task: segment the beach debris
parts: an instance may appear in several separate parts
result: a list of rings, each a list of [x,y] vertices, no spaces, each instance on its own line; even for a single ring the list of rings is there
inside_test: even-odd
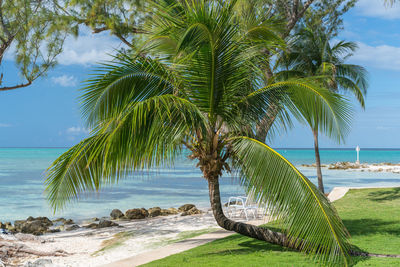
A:
[[[70,254],[62,250],[57,250],[49,252],[47,251],[40,251],[33,249],[22,243],[18,241],[12,240],[3,241],[2,242],[0,238],[0,260],[5,266],[14,259],[19,259],[25,257],[32,256],[47,257],[62,256],[66,256]]]
[[[130,209],[125,212],[125,217],[128,219],[143,219],[147,217],[148,217],[148,211],[144,208],[140,208],[142,209]]]
[[[36,261],[32,262],[27,262],[22,266],[25,267],[50,267],[54,266],[52,261],[49,259],[37,259]]]
[[[121,210],[117,209],[113,209],[110,214],[110,217],[115,220],[115,219],[119,219],[124,217],[124,214]]]
[[[152,207],[154,208],[150,208],[148,211],[148,216],[151,217],[156,217],[161,215],[161,208],[159,207]]]

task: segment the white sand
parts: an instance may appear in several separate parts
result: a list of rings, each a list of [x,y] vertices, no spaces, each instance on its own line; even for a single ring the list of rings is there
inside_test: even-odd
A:
[[[88,267],[95,266],[99,266],[122,259],[133,256],[161,247],[178,238],[180,233],[187,231],[212,230],[218,227],[210,211],[204,214],[191,216],[182,216],[178,215],[158,217],[150,219],[138,220],[127,222],[118,222],[122,227],[116,227],[93,230],[84,229],[71,232],[65,232],[46,235],[39,238],[39,241],[30,241],[23,243],[39,251],[52,251],[60,249],[72,254],[66,257],[46,257],[52,260],[54,266]],[[102,242],[106,240],[112,239],[115,234],[121,232],[129,232],[133,235],[123,242],[123,244],[113,249],[109,249],[103,252],[93,254],[102,248]],[[36,258],[24,260],[34,262]]]

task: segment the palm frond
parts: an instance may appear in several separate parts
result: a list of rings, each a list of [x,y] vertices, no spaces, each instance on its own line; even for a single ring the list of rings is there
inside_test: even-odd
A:
[[[349,259],[348,251],[350,247],[347,239],[349,235],[337,213],[334,208],[320,191],[286,159],[268,146],[256,140],[246,137],[238,137],[233,139],[232,144],[234,155],[242,174],[242,182],[248,193],[256,201],[268,209],[268,213],[280,223],[283,232],[288,235],[290,242],[303,251],[311,254],[324,263],[331,266],[348,265]]]
[[[129,105],[120,115],[111,119],[97,128],[94,136],[84,140],[60,156],[47,171],[46,188],[46,193],[51,205],[55,209],[62,208],[69,200],[78,199],[81,192],[99,190],[102,185],[114,183],[136,170],[148,169],[157,166],[173,164],[176,155],[180,153],[184,141],[192,136],[195,129],[205,129],[205,119],[198,108],[186,100],[173,95],[162,95],[152,97],[143,101]]]

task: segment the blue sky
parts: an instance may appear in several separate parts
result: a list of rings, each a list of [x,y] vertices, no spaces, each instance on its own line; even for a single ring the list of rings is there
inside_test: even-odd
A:
[[[117,40],[106,33],[93,35],[88,32],[77,39],[71,38],[67,40],[63,53],[58,57],[59,65],[48,73],[47,77],[42,78],[29,87],[12,91],[0,92],[0,147],[67,147],[74,144],[87,135],[85,128],[80,117],[78,101],[80,82],[87,78],[93,67],[99,62],[108,58],[108,54],[121,45]],[[344,144],[338,144],[326,138],[321,138],[320,147],[354,147],[359,144],[363,148],[400,148],[400,15],[400,5],[392,8],[386,8],[381,0],[360,0],[355,8],[344,16],[345,29],[338,38],[359,43],[359,49],[349,62],[363,65],[370,72],[370,83],[365,112],[357,107],[352,126],[352,130]],[[297,124],[288,133],[275,138],[272,142],[273,147],[312,147],[313,143],[311,132],[307,127]],[[12,84],[19,80],[11,55],[8,55],[0,71],[4,73],[4,84]]]

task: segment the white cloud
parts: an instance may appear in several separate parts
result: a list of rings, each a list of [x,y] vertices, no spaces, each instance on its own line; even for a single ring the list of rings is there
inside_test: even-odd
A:
[[[57,58],[58,63],[62,65],[71,65],[75,64],[84,65],[89,65],[97,63],[102,61],[111,59],[110,54],[114,54],[115,50],[121,48],[121,42],[107,33],[103,33],[97,34],[87,33],[83,32],[78,38],[68,37],[64,45],[63,51]]]
[[[395,4],[392,6],[385,5],[384,1],[382,0],[361,0],[357,2],[355,10],[358,14],[369,17],[374,17],[388,19],[400,19],[400,4]]]
[[[82,127],[77,127],[73,126],[73,127],[68,128],[66,131],[67,134],[71,135],[75,135],[88,134],[89,132],[88,130]]]
[[[368,67],[371,67],[383,69],[400,71],[400,47],[385,45],[372,46],[362,43],[358,43],[359,48],[355,54],[351,59],[352,62]]]
[[[0,128],[7,128],[12,126],[9,124],[4,123],[0,123]]]
[[[78,82],[77,78],[71,75],[71,77],[65,74],[61,76],[53,77],[51,78],[52,82],[63,87],[71,87],[76,86]]]

